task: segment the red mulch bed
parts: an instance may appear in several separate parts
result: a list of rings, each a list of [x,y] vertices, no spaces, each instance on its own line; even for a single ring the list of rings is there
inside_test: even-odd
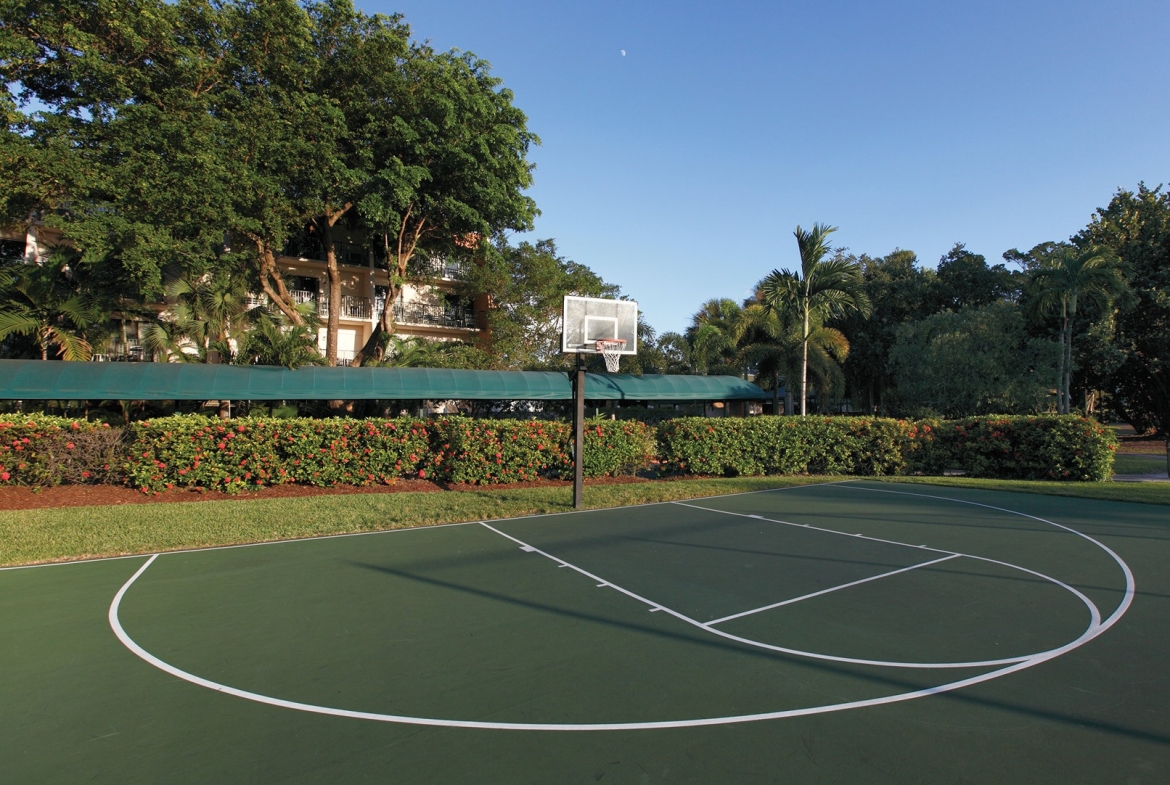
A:
[[[505,489],[572,486],[570,481],[546,480],[498,485],[443,485],[427,480],[398,480],[391,485],[320,487],[290,484],[273,486],[231,495],[216,491],[197,491],[177,489],[150,495],[126,487],[107,485],[65,485],[34,490],[26,487],[14,486],[0,487],[0,511],[83,506],[288,498],[347,494],[500,490]],[[650,481],[642,477],[623,476],[586,480],[587,486],[638,483]]]

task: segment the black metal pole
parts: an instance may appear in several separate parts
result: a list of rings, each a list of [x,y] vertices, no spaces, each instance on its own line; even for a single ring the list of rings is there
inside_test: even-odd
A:
[[[585,398],[585,367],[583,354],[577,352],[576,359],[576,368],[574,374],[574,414],[573,418],[574,460],[574,509],[581,509],[583,505],[583,482]]]

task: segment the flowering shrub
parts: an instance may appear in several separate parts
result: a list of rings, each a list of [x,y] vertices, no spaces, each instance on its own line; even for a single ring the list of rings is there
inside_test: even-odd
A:
[[[436,463],[428,444],[428,424],[407,418],[386,420],[242,418],[229,421],[197,416],[180,415],[130,425],[131,437],[123,467],[126,484],[149,492],[173,487],[212,488],[234,493],[245,488],[292,483],[326,486],[340,483],[359,485],[386,483],[398,478],[427,476],[427,469]]]
[[[459,416],[434,421],[434,449],[439,456],[438,477],[448,482],[477,484],[520,482],[543,478],[571,478],[573,466],[570,423],[552,421],[478,420]],[[585,424],[584,459],[584,475],[590,477],[608,476],[632,472],[649,464],[654,452],[653,431],[645,424],[634,421],[590,421]]]
[[[685,418],[669,421],[659,426],[658,439],[663,469],[676,474],[750,475],[803,473],[856,475],[939,474],[951,468],[971,476],[1013,479],[1103,480],[1111,476],[1115,441],[1109,430],[1092,420],[1076,416],[1003,416],[950,421],[929,420],[907,421],[878,418],[772,417],[715,419]]]
[[[834,474],[884,475],[903,473],[922,443],[932,441],[933,428],[895,420],[869,418],[781,417],[729,418],[712,419],[695,417],[677,419],[663,423],[658,429],[658,441],[663,470],[679,474],[750,475],[810,473]]]
[[[120,431],[101,424],[67,418],[35,414],[15,416],[8,422],[0,422],[0,484],[15,484],[35,486],[49,486],[65,483],[79,484],[105,482],[116,472],[121,450],[122,435]]]
[[[1111,477],[1117,440],[1110,430],[1093,420],[1075,415],[1058,416],[998,416],[976,417],[946,422],[941,438],[951,462],[971,476],[1010,479],[1027,479],[1101,481]]]
[[[572,476],[571,425],[563,422],[445,418],[429,422],[406,418],[381,420],[244,418],[228,421],[187,414],[134,424],[124,429],[65,418],[31,415],[0,422],[0,484],[49,485],[68,483],[122,482],[147,493],[175,487],[217,489],[228,492],[282,483],[368,485],[415,477],[455,483],[505,483]],[[979,417],[952,421],[833,417],[680,418],[662,423],[656,430],[638,421],[589,420],[585,427],[585,476],[596,477],[630,473],[647,466],[657,451],[665,473],[714,475],[815,474],[869,475],[936,474],[955,468],[971,476],[1015,479],[1104,480],[1111,475],[1116,440],[1106,428],[1087,418],[1068,416]]]

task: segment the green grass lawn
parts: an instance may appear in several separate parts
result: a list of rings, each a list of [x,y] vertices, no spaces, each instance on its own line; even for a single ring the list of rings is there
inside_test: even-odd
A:
[[[235,500],[43,509],[0,512],[0,566],[138,553],[382,530],[570,511],[571,489],[559,487],[461,492],[364,494],[259,500]],[[673,481],[586,487],[585,501],[589,508],[614,507],[835,481],[829,477],[764,477]],[[1073,483],[933,478],[888,478],[893,481],[1170,505],[1170,484]]]
[[[1166,473],[1166,459],[1164,455],[1154,454],[1119,454],[1115,456],[1114,473],[1123,475],[1132,474],[1138,475],[1143,474],[1153,474]]]

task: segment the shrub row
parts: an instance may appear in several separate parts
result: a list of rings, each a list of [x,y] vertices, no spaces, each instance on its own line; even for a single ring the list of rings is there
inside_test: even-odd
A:
[[[507,483],[572,475],[571,426],[562,422],[471,419],[456,417],[425,421],[410,419],[331,420],[242,418],[228,422],[186,414],[134,424],[125,429],[63,418],[35,415],[0,423],[0,484],[47,485],[78,483],[122,482],[147,493],[173,487],[220,489],[231,493],[249,487],[289,483],[369,485],[416,477],[456,483]],[[589,421],[585,430],[585,475],[595,477],[631,473],[648,466],[656,454],[664,473],[702,475],[828,474],[855,475],[940,474],[951,468],[972,476],[1017,479],[1104,480],[1111,474],[1115,439],[1097,422],[1076,416],[1046,417],[989,417],[950,421],[908,421],[868,418],[681,418],[665,422],[656,430],[638,421]]]
[[[135,423],[125,429],[55,417],[34,415],[0,424],[0,483],[40,486],[74,483],[120,482],[148,493],[169,488],[202,488],[236,492],[246,488],[291,483],[325,486],[337,484],[370,485],[417,477],[457,483],[504,483],[572,476],[571,429],[565,422],[481,420],[460,417],[426,421],[405,418],[380,420],[241,418],[227,422],[207,417],[182,415]],[[585,443],[585,475],[591,477],[630,473],[649,465],[654,455],[653,429],[634,421],[598,421],[587,424]]]
[[[497,483],[520,482],[544,477],[565,478],[572,476],[571,426],[567,423],[554,421],[481,420],[468,418],[451,418],[434,421],[438,474],[445,480],[458,483]],[[588,478],[632,473],[649,465],[655,454],[654,432],[648,425],[636,421],[597,421],[586,422],[584,444],[584,473]]]
[[[764,417],[741,419],[681,418],[664,423],[659,429],[658,449],[663,470],[677,474],[751,475],[804,473],[853,475],[940,474],[947,470],[961,471],[969,477],[1098,481],[1111,477],[1116,439],[1097,421],[1073,415],[1059,416],[994,416],[945,421],[937,420],[908,421],[876,418]]]

